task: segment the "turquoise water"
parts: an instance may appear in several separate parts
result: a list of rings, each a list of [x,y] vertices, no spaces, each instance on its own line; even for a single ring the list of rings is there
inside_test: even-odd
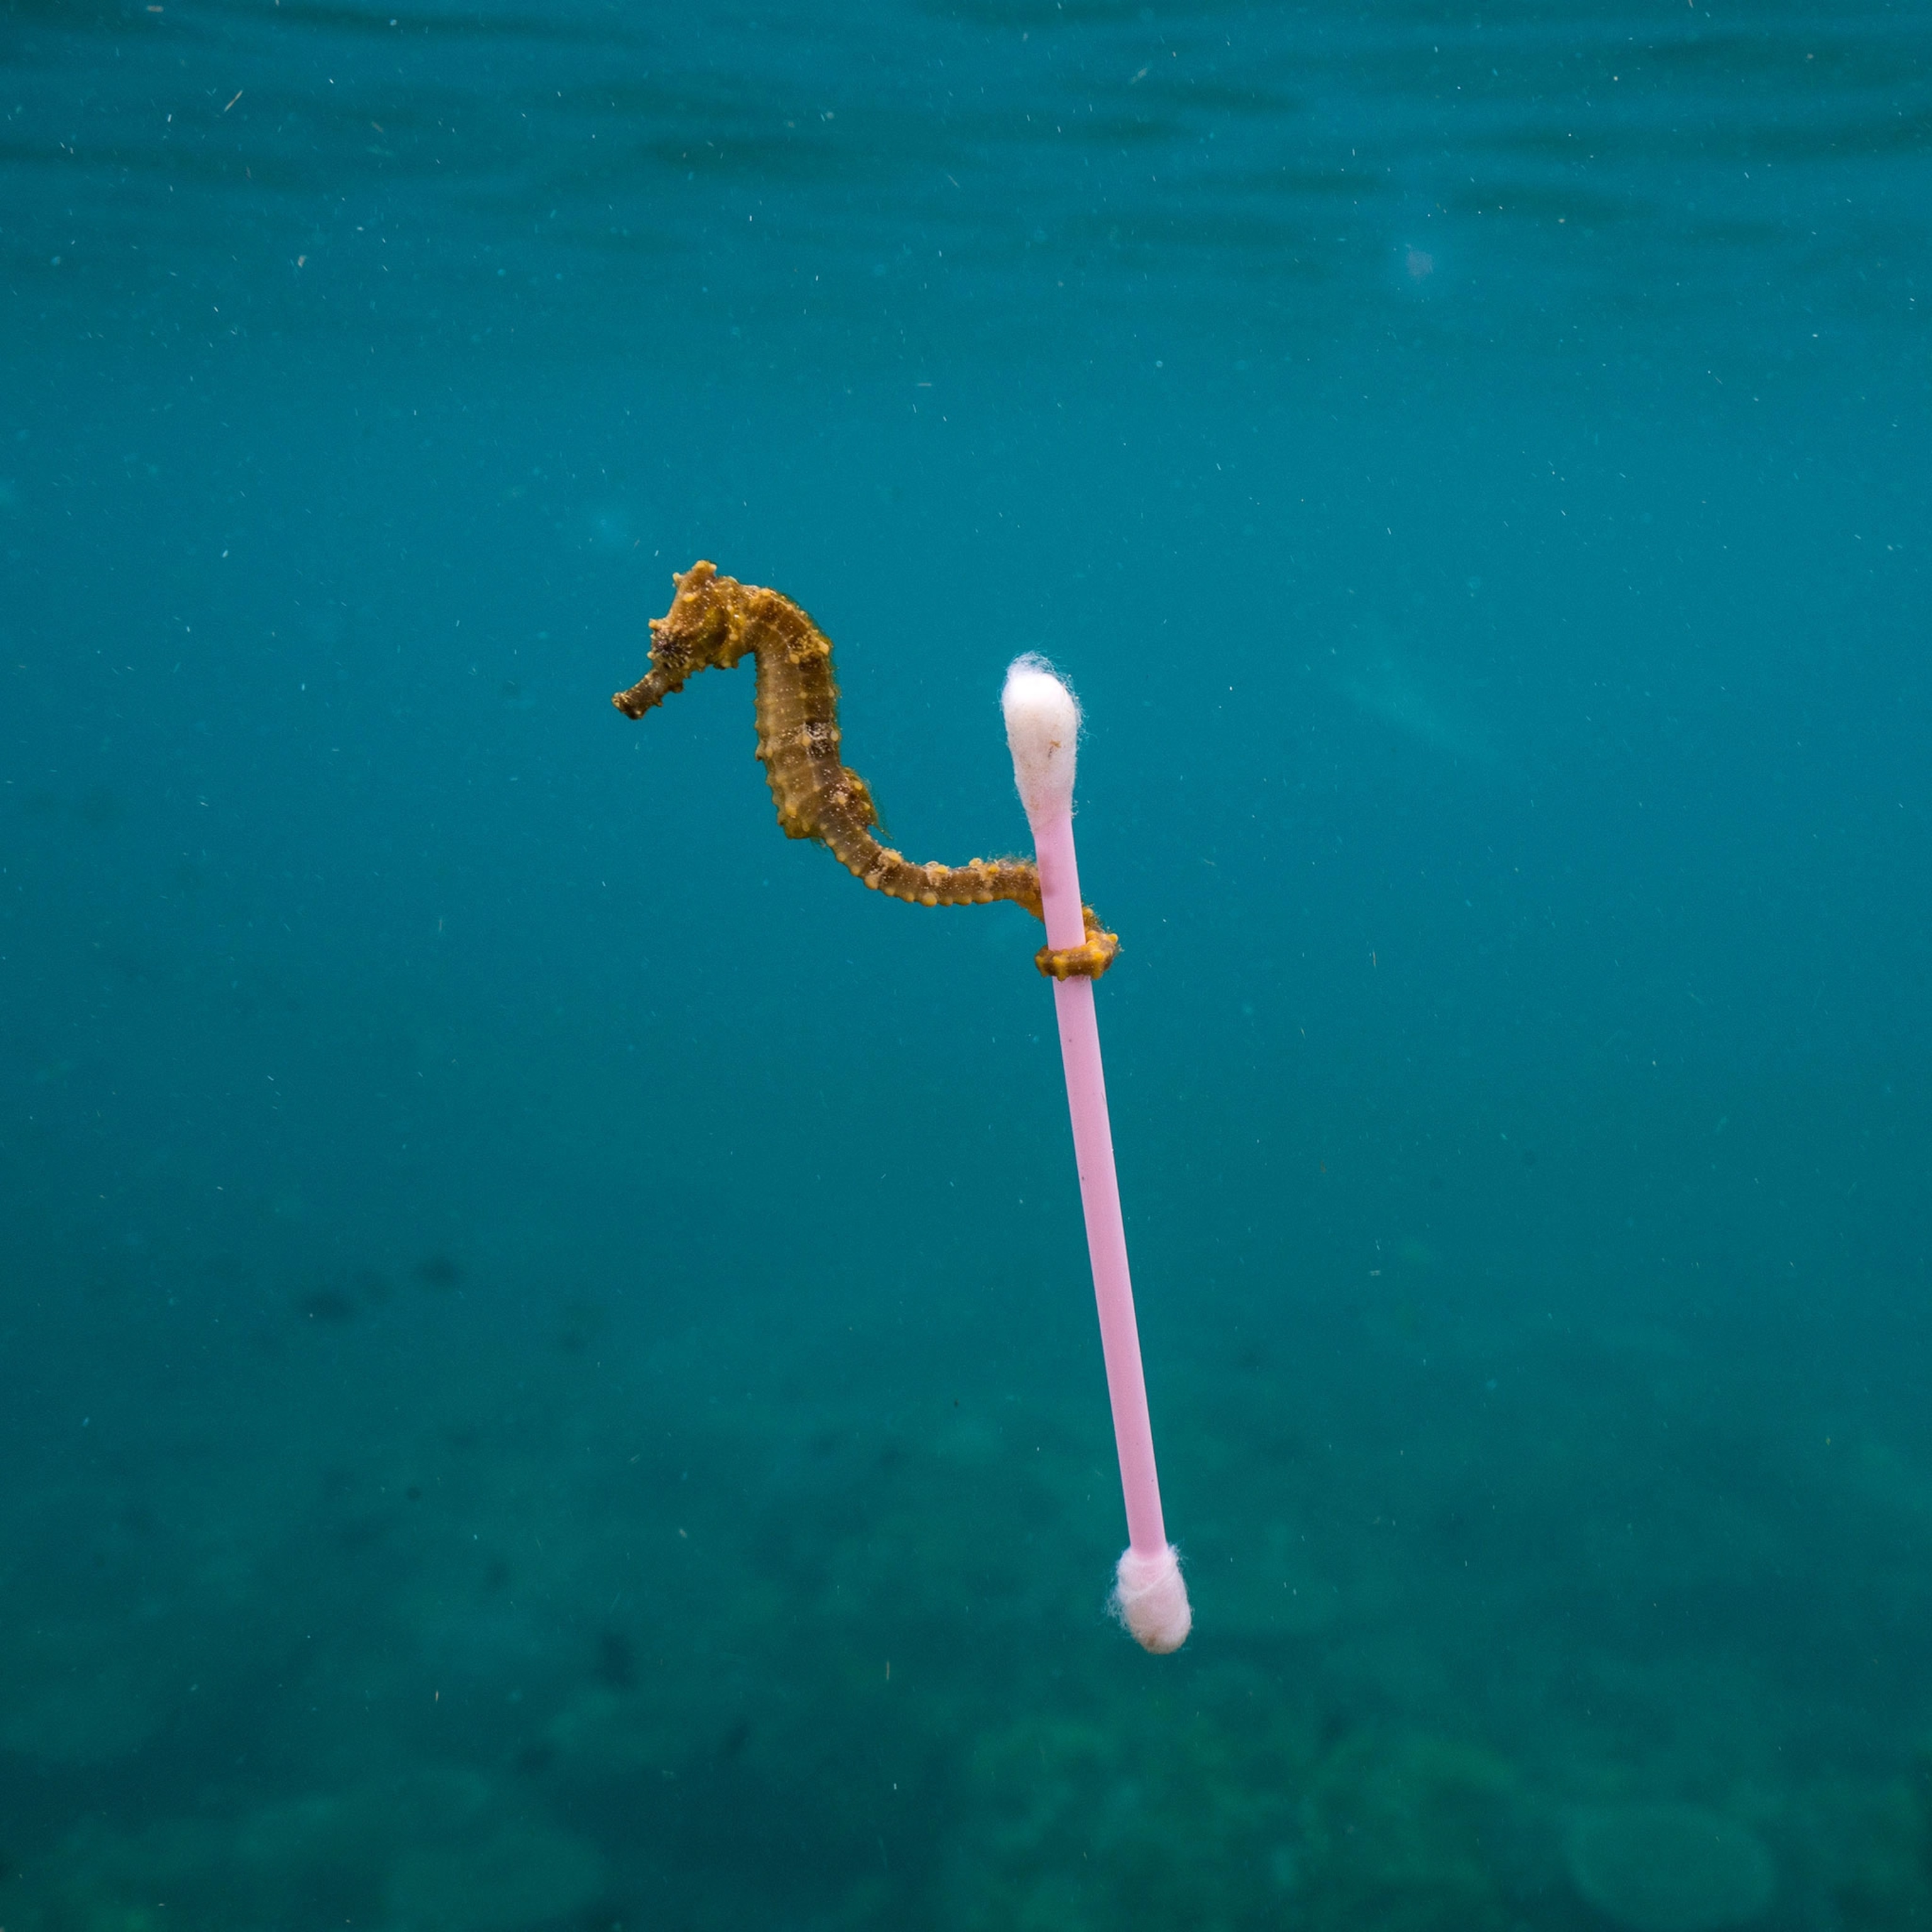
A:
[[[1932,1350],[1928,1182],[1932,16],[1918,4],[895,4],[639,8],[16,0],[0,16],[0,1920],[10,1932],[1307,1928],[1307,1932],[1858,1932],[1932,1924]],[[1125,948],[1098,994],[1168,1522],[1187,1558],[1197,1627],[1178,1658],[1142,1655],[1102,1610],[1124,1528],[1050,1010],[1022,913],[884,904],[777,827],[752,751],[750,670],[709,676],[637,724],[611,711],[682,569],[700,556],[802,602],[838,646],[847,755],[915,858],[1025,849],[996,702],[1006,661],[1044,649],[1082,692],[1084,883]]]

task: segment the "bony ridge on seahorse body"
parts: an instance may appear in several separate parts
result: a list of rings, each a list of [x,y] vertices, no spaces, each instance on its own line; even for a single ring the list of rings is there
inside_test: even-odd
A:
[[[718,575],[713,564],[701,560],[680,577],[670,611],[651,622],[650,673],[612,701],[626,716],[638,719],[704,669],[734,668],[747,653],[755,657],[756,757],[764,764],[782,829],[791,838],[818,839],[869,888],[927,906],[1011,902],[1042,917],[1040,878],[1034,862],[1022,859],[973,860],[964,866],[914,863],[874,836],[878,814],[865,781],[842,763],[831,644],[802,608],[778,592]],[[1056,979],[1100,976],[1118,955],[1118,938],[1104,929],[1090,908],[1083,907],[1087,938],[1079,946],[1042,950],[1035,956],[1040,972]]]

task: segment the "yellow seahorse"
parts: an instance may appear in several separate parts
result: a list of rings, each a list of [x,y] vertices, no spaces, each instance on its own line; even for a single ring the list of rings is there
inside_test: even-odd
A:
[[[764,764],[782,828],[790,838],[818,839],[869,888],[927,906],[1011,902],[1042,916],[1038,872],[1031,860],[973,860],[964,867],[911,862],[873,833],[879,817],[866,782],[842,763],[831,644],[802,608],[776,592],[719,576],[712,564],[701,560],[680,577],[670,611],[651,622],[650,673],[612,701],[627,716],[638,719],[704,669],[734,668],[747,653],[755,657],[756,756]],[[1099,976],[1117,956],[1119,940],[1084,907],[1087,940],[1076,948],[1040,950],[1035,961],[1042,973],[1058,979]]]

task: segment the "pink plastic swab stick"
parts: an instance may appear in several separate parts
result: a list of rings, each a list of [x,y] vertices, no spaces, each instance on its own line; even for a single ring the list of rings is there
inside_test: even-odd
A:
[[[1161,1654],[1180,1648],[1191,1629],[1191,1611],[1176,1550],[1166,1539],[1111,1133],[1091,978],[1057,980],[1054,990],[1076,1160],[1129,1530],[1130,1546],[1118,1561],[1112,1607],[1144,1649]],[[1057,950],[1079,947],[1086,939],[1071,818],[1079,710],[1072,693],[1043,659],[1029,655],[1011,665],[1001,697],[1017,784],[1034,837],[1048,946]]]

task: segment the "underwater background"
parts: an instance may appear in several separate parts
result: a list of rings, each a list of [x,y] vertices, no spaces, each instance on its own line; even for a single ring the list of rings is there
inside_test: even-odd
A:
[[[1292,1928],[1329,1932],[1672,1932],[1932,1925],[1932,12],[1922,2],[930,0],[619,8],[588,0],[6,0],[0,32],[0,1906],[7,1932]],[[1082,882],[1124,947],[1098,994],[1167,1516],[1188,1564],[1196,1634],[1178,1658],[1145,1657],[1103,1613],[1124,1526],[1054,1031],[1024,914],[884,903],[778,828],[752,749],[751,670],[706,676],[637,724],[610,708],[695,559],[797,598],[837,644],[847,755],[915,860],[1026,849],[996,701],[1007,660],[1044,650],[1081,692]]]

